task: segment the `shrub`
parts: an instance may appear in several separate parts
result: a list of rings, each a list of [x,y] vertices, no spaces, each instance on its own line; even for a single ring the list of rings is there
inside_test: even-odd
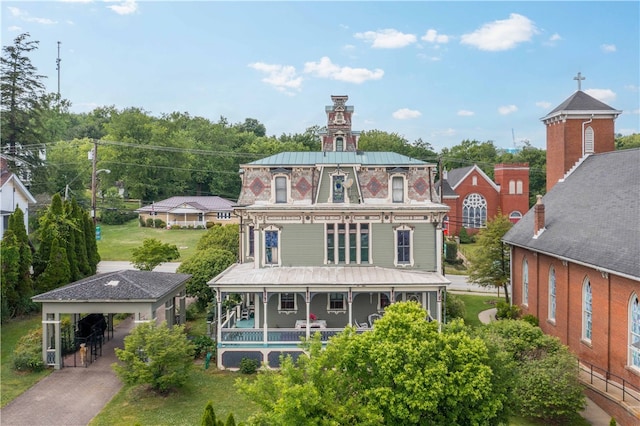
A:
[[[459,240],[461,244],[469,244],[473,242],[473,238],[469,235],[465,227],[462,227],[459,232]]]
[[[136,218],[137,214],[136,212],[122,211],[115,209],[110,208],[105,210],[101,214],[101,222],[105,224],[112,225],[120,225],[125,223],[131,220]]]
[[[166,223],[162,220],[157,218],[153,220],[153,223],[156,228],[164,228],[166,227]]]
[[[531,314],[526,314],[528,315],[524,315],[521,319],[524,321],[529,323],[534,326],[539,326],[539,322],[538,318]]]
[[[13,366],[15,370],[22,371],[30,371],[34,372],[43,370],[45,367],[42,357],[42,328],[36,328],[20,338],[14,350],[13,357]]]
[[[457,245],[455,241],[453,241],[447,240],[449,241],[445,241],[445,248],[446,256],[445,260],[449,263],[454,263],[457,259]]]
[[[147,218],[145,222],[147,227],[153,227],[154,225],[154,219],[150,217],[148,218]]]
[[[146,221],[142,218],[144,217],[139,217],[139,223],[141,227],[146,227]]]
[[[208,229],[212,228],[215,224],[214,222],[207,221],[206,224],[206,228]]]
[[[241,359],[240,366],[240,372],[244,374],[255,374],[259,366],[259,361],[255,360],[256,359],[246,358],[247,357]]]
[[[200,335],[202,336],[196,336],[192,341],[195,346],[194,358],[198,358],[202,356],[208,352],[213,351],[215,346],[215,342],[207,336]]]
[[[519,319],[521,310],[517,305],[511,305],[505,301],[501,301],[497,303],[497,312],[496,317],[499,319]]]
[[[464,301],[459,297],[451,293],[447,293],[446,301],[445,305],[446,313],[446,317],[447,323],[453,319],[458,318],[463,318],[466,314],[466,309]]]

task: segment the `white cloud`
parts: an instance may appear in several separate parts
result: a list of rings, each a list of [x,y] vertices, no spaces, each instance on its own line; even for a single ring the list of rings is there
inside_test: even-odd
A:
[[[48,18],[33,17],[27,12],[16,7],[7,7],[11,15],[20,19],[24,21],[47,25],[57,24],[57,22]]]
[[[383,29],[385,30],[373,31],[369,31],[362,33],[356,33],[354,36],[359,39],[365,40],[367,42],[371,42],[373,48],[385,48],[389,49],[406,47],[408,45],[416,42],[416,36],[412,34],[405,34],[393,29]]]
[[[475,114],[475,112],[467,110],[459,110],[457,113],[458,116],[474,116]]]
[[[606,53],[609,53],[616,52],[616,46],[613,44],[602,44],[601,47],[602,51]]]
[[[260,62],[256,62],[248,65],[249,67],[267,74],[267,77],[263,78],[262,81],[273,86],[276,90],[291,94],[290,89],[300,90],[303,79],[296,75],[296,71],[293,66],[289,66],[274,64],[268,64]]]
[[[558,33],[554,33],[549,39],[550,42],[554,42],[557,41],[562,40],[562,38]]]
[[[501,51],[515,48],[520,43],[530,41],[534,34],[539,33],[533,22],[526,17],[518,14],[512,13],[508,19],[504,20],[499,20],[486,24],[479,29],[471,33],[462,35],[461,43],[473,46],[481,50],[490,51]]]
[[[640,91],[640,87],[635,85],[627,85],[626,84],[625,89],[630,91],[632,92],[636,92]]]
[[[402,108],[392,113],[392,117],[396,119],[403,120],[416,118],[421,116],[422,115],[419,111],[415,110],[411,110],[407,108]]]
[[[138,6],[135,0],[126,0],[114,5],[108,6],[107,7],[116,13],[120,15],[127,15],[132,14],[136,12],[138,8]]]
[[[425,60],[436,62],[441,60],[441,57],[435,56],[431,56],[421,53],[420,52],[417,56],[422,59]]]
[[[359,84],[369,80],[378,80],[382,78],[384,74],[384,71],[380,69],[370,70],[362,68],[341,67],[331,62],[330,58],[325,56],[321,58],[319,62],[305,62],[304,72],[308,73],[320,78],[325,78]]]
[[[421,37],[421,40],[431,43],[441,44],[448,43],[449,39],[449,36],[442,34],[438,34],[436,30],[434,29],[429,29],[424,36]]]
[[[21,27],[17,26],[11,26],[6,29],[10,32],[14,32],[21,31],[22,29]]]
[[[539,101],[535,103],[535,105],[541,108],[547,109],[551,107],[552,104],[550,102],[546,101]]]
[[[502,115],[507,115],[517,111],[519,109],[514,105],[509,105],[507,106],[502,106],[498,108],[498,112]]]
[[[355,46],[351,44],[348,44],[343,46],[343,50],[348,51],[355,50],[356,47]]]
[[[613,101],[616,99],[616,93],[609,89],[588,89],[583,92],[605,103]]]

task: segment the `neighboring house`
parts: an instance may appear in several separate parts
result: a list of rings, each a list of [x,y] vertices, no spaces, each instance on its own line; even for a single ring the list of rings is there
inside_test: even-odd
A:
[[[233,207],[235,203],[227,199],[216,196],[177,196],[145,206],[136,210],[139,213],[139,217],[144,221],[150,218],[156,219],[160,219],[166,223],[167,227],[179,226],[177,227],[205,228],[207,224],[238,224],[238,219],[233,213]]]
[[[545,333],[558,337],[579,358],[584,368],[627,388],[626,400],[631,401],[629,391],[640,392],[640,149],[614,151],[614,120],[620,112],[579,91],[543,119],[547,127],[547,172],[548,192],[502,239],[511,246],[511,278],[514,303],[520,305],[523,314],[534,315]],[[589,394],[622,424],[637,424],[637,418],[603,395]]]
[[[220,368],[237,368],[243,358],[252,358],[277,368],[281,352],[297,357],[301,352],[300,339],[319,331],[324,342],[350,324],[365,330],[383,313],[385,306],[396,301],[415,300],[427,310],[432,319],[441,320],[443,299],[449,281],[441,274],[443,233],[441,225],[448,208],[440,202],[434,187],[435,165],[390,152],[362,152],[357,150],[357,133],[350,130],[353,107],[345,105],[348,96],[332,96],[333,105],[326,107],[328,123],[322,142],[323,152],[284,152],[241,166],[242,188],[236,213],[240,218],[240,261],[209,282],[217,297],[217,363]],[[230,294],[241,294],[243,301],[240,307],[226,318],[222,317],[222,304]]]
[[[462,226],[471,234],[475,233],[486,226],[486,222],[495,216],[500,212],[508,217],[513,223],[517,223],[523,215],[529,208],[529,167],[527,163],[515,163],[513,164],[496,164],[494,168],[495,182],[476,165],[444,171],[442,180],[437,182],[436,187],[439,192],[441,186],[443,203],[449,206],[450,210],[445,220],[445,231],[447,235],[458,236]]]
[[[25,229],[29,232],[28,224],[29,210],[29,204],[33,204],[37,201],[17,176],[8,169],[7,161],[5,157],[0,157],[0,212],[1,216],[0,225],[0,239],[4,234],[5,230],[8,228],[9,216],[15,211],[16,207],[20,207],[24,214],[24,221]]]

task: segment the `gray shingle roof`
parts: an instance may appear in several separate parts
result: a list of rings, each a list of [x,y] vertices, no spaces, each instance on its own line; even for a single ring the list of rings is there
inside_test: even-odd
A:
[[[610,113],[620,113],[620,112],[600,101],[594,98],[582,91],[577,91],[547,115],[549,117],[561,112],[564,111],[568,112],[573,111],[594,112],[598,111]]]
[[[152,211],[159,212],[167,212],[183,204],[187,204],[197,209],[205,212],[214,211],[232,211],[235,203],[227,199],[217,196],[176,196],[165,200],[159,201],[136,210],[136,212],[148,212]]]
[[[32,300],[36,302],[63,301],[102,301],[107,300],[116,301],[130,300],[142,301],[153,301],[158,300],[173,292],[192,276],[187,274],[131,270],[123,270],[114,272],[95,275],[75,282],[54,290],[34,296]]]
[[[450,197],[454,197],[459,195],[452,189],[450,184],[449,184],[448,180],[443,180],[445,181],[440,181],[436,182],[435,187],[436,192],[440,192],[440,187],[442,184],[442,195],[445,197],[449,196]]]
[[[323,164],[357,164],[378,166],[419,165],[425,165],[430,164],[423,161],[393,152],[331,152],[284,152],[277,154],[249,163],[248,165],[257,166],[297,166]]]
[[[532,208],[502,239],[507,243],[588,265],[599,269],[640,279],[640,148],[592,155],[588,157],[562,182],[557,183],[544,197],[546,230],[534,239],[534,217]]]
[[[470,166],[459,168],[453,169],[447,172],[447,179],[450,185],[454,187],[466,176],[468,172],[476,166],[474,165]]]

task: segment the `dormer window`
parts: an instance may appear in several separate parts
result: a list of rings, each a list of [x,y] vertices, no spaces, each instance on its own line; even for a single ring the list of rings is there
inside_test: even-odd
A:
[[[275,203],[287,203],[287,178],[284,176],[276,176],[275,179]]]
[[[404,176],[392,176],[392,203],[403,203],[404,201],[405,183]]]
[[[344,151],[344,140],[342,137],[338,137],[335,141],[335,150],[336,152],[340,152]]]

